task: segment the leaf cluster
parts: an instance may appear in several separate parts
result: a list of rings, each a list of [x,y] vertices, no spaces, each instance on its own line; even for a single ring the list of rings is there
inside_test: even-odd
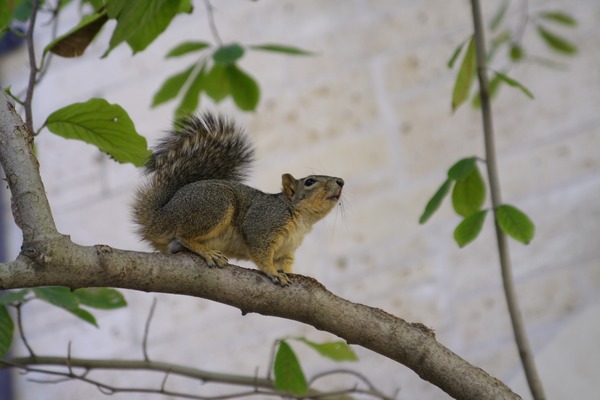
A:
[[[419,220],[421,224],[425,223],[440,206],[444,199],[452,189],[451,197],[453,209],[463,219],[454,230],[454,239],[460,247],[464,247],[475,239],[481,231],[489,210],[483,208],[486,197],[486,186],[477,164],[478,158],[469,156],[458,161],[448,170],[447,178],[428,202]],[[513,206],[505,204],[495,208],[496,219],[500,227],[506,234],[526,245],[534,238],[535,226],[526,214]]]
[[[19,306],[32,300],[37,299],[62,309],[83,320],[97,327],[97,322],[94,316],[87,308],[110,310],[125,307],[127,304],[123,295],[115,289],[107,288],[85,288],[72,291],[66,287],[52,286],[54,287],[41,287],[3,292],[0,296],[0,358],[4,356],[11,346],[14,334],[14,323],[8,311],[7,306]]]
[[[215,46],[203,41],[186,41],[176,46],[166,54],[166,58],[176,58],[192,54],[199,55],[198,60],[179,72],[169,77],[155,94],[152,103],[153,107],[179,97],[179,104],[176,109],[177,116],[194,112],[198,108],[201,95],[205,94],[217,103],[228,97],[232,98],[237,107],[245,111],[252,111],[257,107],[260,97],[260,89],[256,80],[238,64],[247,50],[266,51],[296,56],[312,54],[299,48],[277,44],[264,44],[245,47],[237,43]],[[80,8],[89,11],[76,26],[48,43],[44,48],[42,65],[50,54],[65,57],[77,57],[82,55],[110,19],[116,22],[103,57],[107,57],[119,44],[126,43],[135,54],[147,48],[171,23],[176,16],[183,13],[191,13],[193,9],[191,0],[80,0]],[[131,163],[138,167],[143,165],[149,154],[146,141],[136,130],[126,111],[118,104],[110,104],[104,99],[93,98],[85,102],[69,105],[52,113],[38,132],[44,127],[64,138],[81,140],[96,147],[118,162]],[[0,1],[0,34],[11,29],[13,23],[25,21],[35,12],[32,0]],[[61,1],[53,12],[57,13],[72,1]],[[6,88],[7,93],[23,106],[24,102]]]
[[[534,98],[532,92],[520,82],[508,76],[508,70],[519,63],[529,61],[542,63],[546,65],[553,65],[554,63],[537,56],[531,55],[527,52],[522,43],[523,30],[527,27],[523,25],[519,31],[513,32],[507,28],[500,29],[507,13],[509,1],[504,0],[488,23],[491,37],[487,53],[487,60],[490,65],[501,49],[506,49],[510,65],[502,68],[501,71],[491,70],[493,74],[489,82],[489,98],[494,98],[503,84],[516,88],[530,98]],[[471,96],[471,105],[476,108],[480,107],[480,95],[478,90],[471,94],[476,72],[476,59],[474,37],[472,35],[455,48],[447,64],[449,68],[453,68],[462,53],[462,58],[456,75],[451,102],[453,112]],[[525,17],[526,24],[533,24],[539,37],[551,51],[563,55],[571,56],[577,53],[576,45],[550,28],[549,24],[559,25],[569,28],[575,27],[577,23],[573,17],[563,11],[541,11],[534,15]]]
[[[200,41],[188,41],[178,45],[167,53],[166,58],[172,58],[192,54],[199,54],[199,59],[183,70],[169,77],[154,95],[152,102],[153,107],[174,99],[180,97],[179,104],[176,110],[176,116],[190,113],[197,109],[202,92],[217,103],[227,98],[231,97],[238,108],[245,111],[253,111],[257,107],[260,97],[260,88],[255,79],[247,72],[240,68],[239,62],[247,50],[256,50],[280,53],[291,55],[308,55],[312,53],[295,47],[272,44],[255,45],[245,47],[237,43],[228,44],[215,47],[206,42]]]

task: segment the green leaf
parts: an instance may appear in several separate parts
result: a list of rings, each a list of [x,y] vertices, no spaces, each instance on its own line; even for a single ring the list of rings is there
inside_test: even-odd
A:
[[[509,1],[507,0],[503,0],[496,12],[490,21],[489,26],[490,31],[494,31],[497,29],[504,18],[509,5]]]
[[[179,13],[191,14],[193,11],[193,0],[181,0],[178,12]]]
[[[13,18],[18,21],[23,22],[27,21],[31,17],[33,5],[33,0],[23,0],[15,2],[18,3],[14,9]],[[44,1],[40,1],[40,6],[43,5]]]
[[[80,9],[84,7],[82,6],[86,3],[90,5],[94,11],[97,11],[104,7],[104,0],[82,0],[80,5]],[[61,6],[63,6],[64,2],[60,2]]]
[[[517,62],[521,60],[522,60],[524,56],[524,52],[523,48],[519,44],[513,43],[510,48],[509,52],[509,56],[512,62]]]
[[[221,64],[214,64],[211,69],[207,72],[204,87],[205,93],[217,103],[221,101],[231,93],[230,88],[230,82],[225,66]]]
[[[172,49],[167,53],[166,58],[171,58],[181,56],[193,52],[199,51],[204,49],[210,46],[210,44],[206,42],[194,41],[188,41],[180,44]]]
[[[476,166],[477,157],[469,157],[468,158],[464,158],[455,163],[448,171],[448,178],[457,181],[466,178],[472,171]]]
[[[192,113],[197,109],[200,99],[200,95],[206,81],[206,77],[204,71],[204,64],[201,69],[196,74],[185,92],[179,105],[176,110],[176,115],[179,116]]]
[[[14,324],[12,319],[5,305],[0,305],[0,358],[3,358],[7,353],[11,346],[14,333]]]
[[[227,65],[226,69],[229,80],[230,88],[233,99],[238,108],[245,111],[252,111],[256,109],[260,98],[260,88],[254,79],[236,66],[235,63],[231,65]]]
[[[480,210],[485,200],[485,195],[486,191],[484,182],[478,168],[476,166],[465,178],[458,180],[454,186],[452,196],[452,202],[454,210],[460,215],[464,217],[467,217]]]
[[[234,43],[229,45],[219,47],[213,54],[213,59],[216,63],[220,64],[229,65],[233,64],[244,55],[244,48],[238,44]]]
[[[532,99],[534,98],[533,94],[523,85],[519,82],[513,79],[502,73],[494,71],[496,77],[507,84],[512,87],[515,87],[519,89],[527,96]]]
[[[561,11],[548,11],[544,12],[537,13],[538,17],[570,27],[573,27],[577,25],[576,19],[570,15],[565,13]]]
[[[577,53],[577,47],[573,44],[564,38],[553,33],[541,26],[538,26],[538,32],[540,36],[550,48],[560,53],[568,55],[572,55]]]
[[[282,53],[289,55],[302,55],[300,56],[314,55],[315,53],[308,51],[295,47],[285,45],[273,44],[265,44],[261,45],[253,45],[248,47],[254,50]]]
[[[103,99],[92,99],[84,103],[76,103],[65,107],[52,113],[47,119],[44,125],[55,134],[70,139],[77,139],[96,146],[102,151],[107,153],[119,162],[129,162],[137,166],[142,166],[149,154],[146,139],[138,134],[133,123],[125,110],[118,105],[109,103]]]
[[[283,339],[279,344],[279,348],[275,357],[274,367],[275,385],[276,389],[280,391],[301,395],[307,392],[308,388],[305,376],[295,354],[291,348]]]
[[[526,214],[513,206],[504,204],[506,205],[501,205],[496,208],[496,218],[501,230],[514,239],[525,244],[529,244],[533,238],[535,233],[535,226]]]
[[[453,91],[452,98],[452,110],[454,111],[468,98],[470,89],[473,81],[476,65],[475,42],[473,37],[471,37],[460,68],[458,72]]]
[[[479,234],[481,230],[487,214],[487,210],[482,210],[463,219],[463,220],[457,227],[454,232],[454,238],[457,243],[461,248],[465,246],[476,238]]]
[[[134,54],[144,49],[151,43],[166,29],[179,10],[180,4],[180,0],[130,0],[125,2],[113,1],[109,2],[108,13],[110,17],[117,19],[117,25],[110,40],[109,48],[104,55],[105,58],[114,48],[124,41],[128,43]],[[113,6],[111,3],[122,3]]]
[[[470,36],[466,39],[460,44],[457,47],[454,51],[447,63],[448,68],[453,68],[454,65],[461,51],[467,42],[472,39],[472,36]]]
[[[170,76],[163,84],[160,88],[155,94],[153,98],[151,106],[154,107],[158,105],[168,101],[176,97],[179,93],[189,78],[196,65],[193,65],[185,70],[177,74]]]
[[[65,287],[54,286],[52,287],[43,287],[33,288],[32,291],[36,297],[58,307],[68,310],[72,310],[79,307],[79,302],[77,298],[69,288]]]
[[[420,217],[419,222],[420,224],[424,224],[439,207],[442,201],[447,194],[451,186],[452,182],[449,178],[442,185],[436,192],[428,202],[426,206],[424,211]]]
[[[0,0],[0,32],[6,28],[10,23],[12,18],[12,14],[10,9],[9,7],[8,0]]]
[[[21,289],[23,290],[11,291],[6,291],[0,294],[0,304],[5,304],[16,303],[24,301],[26,295],[29,291],[29,289]]]
[[[76,309],[67,309],[67,312],[68,311],[79,318],[93,325],[98,328],[99,327],[95,318],[91,313],[83,309],[79,308],[74,308]]]
[[[87,288],[83,289],[78,289],[73,292],[81,304],[90,307],[100,309],[113,309],[125,307],[127,304],[123,295],[117,290],[110,288]]]
[[[319,344],[308,340],[304,338],[296,338],[296,340],[300,341],[306,344],[318,352],[322,356],[330,359],[337,362],[346,361],[357,361],[358,359],[356,355],[350,346],[346,342],[342,341],[338,341],[323,343]]]
[[[92,41],[104,25],[108,19],[106,9],[96,14],[88,15],[83,17],[79,24],[63,35],[59,36],[48,44],[44,50],[44,57],[48,51],[59,56],[68,58],[81,56]]]

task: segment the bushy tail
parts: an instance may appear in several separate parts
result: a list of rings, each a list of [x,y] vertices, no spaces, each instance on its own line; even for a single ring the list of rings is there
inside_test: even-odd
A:
[[[148,182],[138,189],[133,206],[133,216],[136,223],[140,225],[139,233],[147,240],[154,241],[150,239],[153,221],[160,210],[180,188],[193,182],[211,179],[242,181],[248,172],[254,156],[254,150],[245,133],[231,121],[221,116],[215,116],[209,112],[199,116],[188,116],[177,121],[174,131],[167,134],[158,144],[143,169],[148,178]]]

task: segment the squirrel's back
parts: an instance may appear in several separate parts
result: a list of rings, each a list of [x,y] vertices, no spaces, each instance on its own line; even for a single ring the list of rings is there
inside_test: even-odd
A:
[[[133,218],[138,225],[141,236],[153,243],[153,234],[150,230],[153,225],[153,221],[160,210],[180,188],[197,181],[214,179],[221,180],[242,181],[246,176],[254,157],[254,150],[244,131],[227,118],[207,112],[199,116],[191,115],[180,119],[175,123],[175,128],[159,141],[144,168],[144,173],[149,176],[147,182],[138,189],[133,203]]]

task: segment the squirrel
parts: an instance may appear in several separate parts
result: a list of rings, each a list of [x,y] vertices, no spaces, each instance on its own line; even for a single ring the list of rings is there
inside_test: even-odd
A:
[[[320,175],[310,175],[297,180],[289,173],[282,174],[282,192],[275,194],[265,193],[242,183],[254,158],[254,150],[244,130],[225,117],[207,112],[201,115],[188,115],[176,121],[175,128],[160,141],[143,167],[148,180],[137,189],[132,210],[134,222],[139,225],[138,234],[161,253],[175,253],[186,249],[200,255],[210,267],[224,267],[228,262],[228,257],[251,261],[276,284],[287,286],[295,252],[313,225],[327,215],[340,199],[344,182],[342,178]]]

